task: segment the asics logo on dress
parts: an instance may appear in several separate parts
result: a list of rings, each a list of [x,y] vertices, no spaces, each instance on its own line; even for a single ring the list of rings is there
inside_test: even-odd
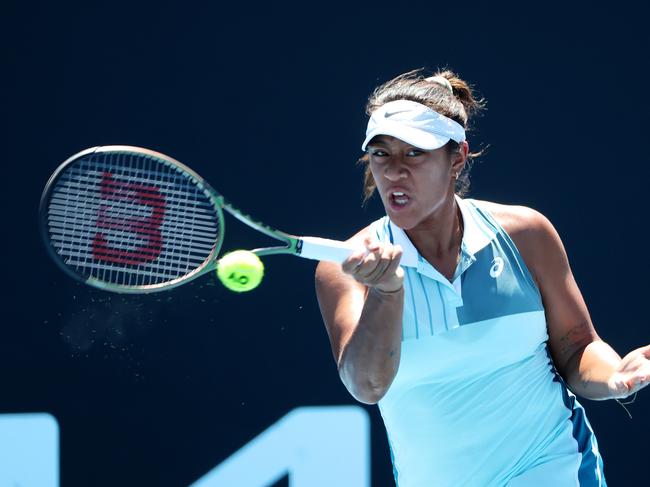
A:
[[[492,262],[493,265],[490,269],[490,275],[492,278],[496,278],[502,273],[504,266],[504,262],[502,258],[500,257],[495,257],[495,258]]]

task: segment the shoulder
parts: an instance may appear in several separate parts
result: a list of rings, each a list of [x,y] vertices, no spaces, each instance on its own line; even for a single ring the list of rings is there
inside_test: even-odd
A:
[[[537,210],[526,206],[516,205],[507,205],[489,201],[481,200],[472,200],[478,207],[490,213],[495,219],[512,238],[518,237],[535,236],[553,231],[553,226],[547,217]]]
[[[560,236],[549,219],[539,211],[526,206],[514,205],[506,205],[488,201],[478,200],[473,200],[478,207],[490,213],[512,239],[538,284],[538,286],[548,272],[559,272],[561,275],[568,266],[566,255]]]

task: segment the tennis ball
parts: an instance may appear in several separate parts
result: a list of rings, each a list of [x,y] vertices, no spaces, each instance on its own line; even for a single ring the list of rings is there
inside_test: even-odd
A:
[[[257,255],[252,252],[245,250],[237,250],[226,254],[218,261],[217,272],[217,276],[224,286],[232,291],[239,292],[244,292],[249,291],[257,287],[260,283],[264,274],[264,265]]]

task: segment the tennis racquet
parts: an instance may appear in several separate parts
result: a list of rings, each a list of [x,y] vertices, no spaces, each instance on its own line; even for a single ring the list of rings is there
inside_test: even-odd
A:
[[[218,264],[218,255],[224,239],[224,210],[248,226],[280,241],[282,245],[251,250],[257,255],[288,254],[310,259],[342,262],[356,249],[348,243],[315,237],[297,237],[272,228],[252,218],[231,205],[201,177],[182,163],[155,151],[131,146],[105,146],[87,149],[71,157],[59,166],[48,181],[41,197],[39,216],[42,235],[55,262],[70,276],[96,288],[121,293],[147,293],[170,289],[188,282],[216,268]]]

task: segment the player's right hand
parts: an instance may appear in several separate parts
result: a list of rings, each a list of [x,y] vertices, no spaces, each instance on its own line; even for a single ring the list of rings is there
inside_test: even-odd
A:
[[[364,285],[385,292],[397,292],[403,285],[404,271],[399,265],[403,252],[401,247],[387,242],[380,242],[367,236],[364,240],[365,250],[356,252],[349,256],[342,264],[342,270]]]

